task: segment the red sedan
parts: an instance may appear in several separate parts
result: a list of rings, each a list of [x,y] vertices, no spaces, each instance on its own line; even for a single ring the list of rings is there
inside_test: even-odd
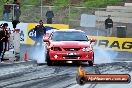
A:
[[[87,34],[86,36],[85,32],[78,30],[74,30],[70,29],[72,30],[56,30],[51,32],[49,37],[45,37],[44,40],[45,43],[46,41],[48,46],[47,51],[47,57],[46,62],[47,60],[47,65],[52,65],[57,61],[72,61],[79,62],[77,61],[81,62],[83,61],[84,62],[88,62],[90,66],[93,66],[94,60],[94,56],[93,47],[91,45],[92,42],[95,42],[95,40],[92,40],[88,39]]]

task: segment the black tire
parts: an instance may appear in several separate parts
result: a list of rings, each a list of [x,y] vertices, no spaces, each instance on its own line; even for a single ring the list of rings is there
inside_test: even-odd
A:
[[[40,63],[36,64],[39,66],[46,65],[44,63]]]
[[[75,65],[80,65],[81,63],[81,61],[77,61],[73,62]]]
[[[47,64],[48,66],[52,66],[53,65],[53,61],[50,60],[49,52],[48,54],[47,52],[46,58]]]
[[[82,76],[83,77],[79,77],[78,80],[78,84],[80,85],[84,85],[86,82],[86,78]]]
[[[47,60],[47,64],[48,66],[52,66],[53,64],[54,63],[50,60]]]
[[[94,52],[93,55],[92,61],[88,61],[89,65],[89,66],[93,66],[94,60]]]
[[[92,61],[88,61],[89,65],[89,66],[93,66],[93,62]]]

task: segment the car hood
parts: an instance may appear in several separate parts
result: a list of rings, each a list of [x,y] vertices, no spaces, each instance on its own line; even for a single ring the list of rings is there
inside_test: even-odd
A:
[[[90,41],[51,41],[51,45],[61,47],[69,47],[67,48],[71,47],[73,48],[76,47],[86,47],[90,46]]]

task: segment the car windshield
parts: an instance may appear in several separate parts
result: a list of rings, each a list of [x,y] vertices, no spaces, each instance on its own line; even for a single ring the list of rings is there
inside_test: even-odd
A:
[[[88,39],[85,33],[83,32],[77,32],[69,31],[71,32],[67,31],[69,32],[65,31],[66,32],[62,31],[64,32],[60,31],[62,32],[59,31],[58,32],[54,32],[52,36],[51,35],[51,40],[56,41],[87,41]]]

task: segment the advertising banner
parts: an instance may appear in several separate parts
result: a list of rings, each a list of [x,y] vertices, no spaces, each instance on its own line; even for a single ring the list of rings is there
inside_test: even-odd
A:
[[[27,34],[27,27],[28,23],[19,23],[16,28],[16,29],[20,29],[20,43],[25,44],[26,44],[27,37],[26,32]],[[12,34],[13,34],[13,29],[14,31],[12,24],[12,22],[0,21],[0,24],[7,23],[8,23],[8,27],[9,29],[7,30],[10,30]],[[9,35],[12,37],[15,35]],[[13,38],[11,38],[11,39],[12,39]],[[12,40],[11,41],[12,43]]]
[[[36,36],[35,38],[36,34],[34,34],[34,29],[37,24],[31,23],[29,23],[27,27],[27,32],[26,36],[27,34],[27,39],[26,44],[34,44],[34,42],[36,38]],[[46,31],[56,29],[60,30],[65,29],[69,29],[69,25],[61,24],[44,24],[44,25],[46,29]]]
[[[97,49],[113,50],[119,51],[123,51],[132,52],[132,38],[123,38],[111,37],[95,36],[88,36],[88,38],[92,38],[98,40],[94,43],[93,44],[94,48]],[[36,25],[39,25],[35,23],[19,23],[16,28],[16,29],[20,29],[20,43],[23,44],[34,44],[35,38],[35,34],[33,32]],[[45,28],[46,26],[46,31],[56,29],[60,30],[65,29],[69,29],[69,25],[61,24],[44,24]],[[8,23],[9,26],[7,27],[10,28],[10,30],[13,30],[12,23],[10,22],[0,21],[0,24],[4,23]],[[12,39],[11,40],[12,42]]]
[[[20,29],[20,43],[23,44],[34,44],[35,36],[33,32],[36,25],[39,25],[36,23],[22,23],[22,22],[18,24],[16,28],[16,29]],[[69,29],[69,25],[61,24],[44,24],[45,28],[46,26],[46,31],[54,29],[62,30],[63,29]],[[0,24],[7,23],[8,23],[8,26],[9,30],[13,30],[14,30],[12,24],[12,22],[0,21]],[[11,47],[12,47],[13,43],[11,43]],[[12,39],[11,37],[11,42],[12,42],[13,37]],[[11,35],[12,37],[15,35]],[[14,31],[10,31],[12,32]]]
[[[88,36],[88,38],[96,39],[97,41],[94,43],[93,44],[94,48],[97,49],[103,49],[110,50],[123,51],[132,52],[132,38],[124,38],[110,37],[96,36]]]

